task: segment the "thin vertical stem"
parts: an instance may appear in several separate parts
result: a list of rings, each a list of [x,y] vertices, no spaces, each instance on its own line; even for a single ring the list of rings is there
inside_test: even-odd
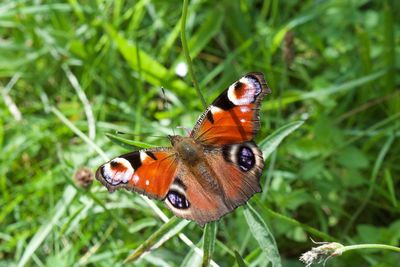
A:
[[[188,10],[188,0],[184,0],[183,5],[182,17],[181,22],[181,39],[183,51],[188,65],[190,75],[194,86],[197,92],[204,107],[205,109],[207,106],[207,104],[201,92],[200,88],[196,79],[194,75],[194,73],[192,65],[192,61],[190,57],[189,50],[186,37],[186,22]]]

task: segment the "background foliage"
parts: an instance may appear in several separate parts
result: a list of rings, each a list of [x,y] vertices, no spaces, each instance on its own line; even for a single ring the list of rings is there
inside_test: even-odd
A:
[[[104,160],[97,144],[110,158],[129,151],[110,141],[104,134],[119,131],[130,133],[121,137],[158,145],[169,144],[164,135],[180,131],[176,126],[191,127],[203,109],[188,76],[181,78],[175,74],[176,65],[184,60],[179,36],[182,2],[157,0],[21,1],[5,0],[0,5],[0,150],[0,255],[1,265],[62,266],[119,266],[128,255],[164,224],[145,201],[137,195],[125,192],[107,193],[96,180],[88,191],[74,184],[74,172],[85,166],[94,171]],[[278,246],[283,266],[302,266],[297,258],[313,245],[309,237],[319,241],[335,240],[344,244],[379,243],[399,246],[400,237],[399,122],[400,113],[399,80],[399,1],[338,0],[310,1],[206,1],[190,0],[187,33],[196,76],[208,103],[239,76],[250,71],[263,71],[272,90],[262,105],[262,128],[256,140],[262,140],[278,128],[294,121],[305,120],[304,124],[284,141],[268,160],[262,179],[264,190],[249,202],[269,226]],[[242,208],[218,221],[213,261],[222,266],[245,263],[251,266],[266,266],[265,255],[252,235]],[[135,261],[137,265],[192,265],[202,259],[176,235],[159,248]],[[396,266],[400,259],[400,253],[362,250],[329,260],[329,266]],[[203,229],[191,222],[181,231],[201,248]],[[74,126],[84,134],[83,139],[71,130]],[[170,212],[157,203],[170,217]]]

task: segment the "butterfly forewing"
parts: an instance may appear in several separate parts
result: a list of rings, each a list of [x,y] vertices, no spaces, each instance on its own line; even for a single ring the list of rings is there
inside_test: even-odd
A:
[[[217,98],[200,117],[190,135],[192,137],[205,145],[216,145],[236,143],[252,140],[258,131],[260,126],[259,115],[259,110],[260,102],[266,94],[270,92],[262,73],[254,72],[246,75],[234,83],[222,93]]]
[[[152,198],[160,199],[164,199],[168,191],[177,170],[177,159],[173,150],[168,148],[159,148],[157,149],[141,150],[119,156],[106,163],[99,167],[96,173],[96,177],[103,185],[107,187],[109,191],[113,191],[117,189],[124,188],[132,191],[136,191]]]

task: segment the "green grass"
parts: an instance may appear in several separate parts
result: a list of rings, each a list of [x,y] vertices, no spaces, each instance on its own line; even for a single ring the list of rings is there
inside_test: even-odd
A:
[[[315,1],[189,1],[185,33],[194,76],[208,104],[225,88],[248,71],[263,71],[273,93],[265,98],[261,111],[262,126],[257,141],[268,157],[261,181],[263,192],[252,198],[246,208],[242,207],[203,229],[194,223],[176,219],[164,224],[172,215],[162,204],[122,190],[110,195],[96,180],[88,190],[75,185],[73,178],[77,170],[85,166],[94,171],[107,159],[146,145],[168,145],[167,134],[185,132],[176,126],[192,127],[203,109],[203,104],[194,87],[190,75],[180,78],[174,73],[177,63],[186,62],[181,37],[183,1],[125,1],[51,1],[5,0],[0,3],[0,254],[0,266],[122,266],[128,257],[136,259],[126,265],[151,266],[210,265],[229,266],[267,266],[269,262],[284,266],[305,266],[297,259],[314,245],[311,240],[339,242],[344,245],[379,244],[400,247],[400,144],[400,101],[399,84],[400,40],[399,5],[398,1],[339,0]],[[400,259],[400,253],[386,250],[357,250],[329,260],[329,266],[396,266]]]

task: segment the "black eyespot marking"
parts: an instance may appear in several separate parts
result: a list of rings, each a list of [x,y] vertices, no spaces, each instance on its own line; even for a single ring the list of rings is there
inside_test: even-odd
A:
[[[178,209],[186,209],[190,207],[190,203],[188,201],[185,196],[184,196],[180,193],[174,190],[172,190],[168,192],[167,197],[168,201],[170,202],[172,206]]]
[[[207,118],[213,125],[214,121],[213,115],[211,111],[212,110],[209,110],[206,115]]]
[[[157,158],[154,154],[153,152],[149,151],[145,151],[146,154],[154,160],[157,160]]]
[[[117,161],[111,161],[110,164],[112,168],[115,168],[120,165],[119,164]]]
[[[121,156],[122,157],[129,161],[135,171],[137,169],[141,166],[140,152],[138,151],[137,151]]]
[[[224,110],[228,110],[234,107],[235,107],[235,103],[234,105],[229,99],[227,93],[227,91],[225,91],[211,104],[214,106],[220,108]]]
[[[241,89],[244,84],[239,81],[235,83],[234,88],[236,90]]]
[[[242,146],[238,149],[237,160],[238,164],[241,169],[246,172],[253,168],[255,164],[255,158],[254,154],[250,148],[246,146]]]

